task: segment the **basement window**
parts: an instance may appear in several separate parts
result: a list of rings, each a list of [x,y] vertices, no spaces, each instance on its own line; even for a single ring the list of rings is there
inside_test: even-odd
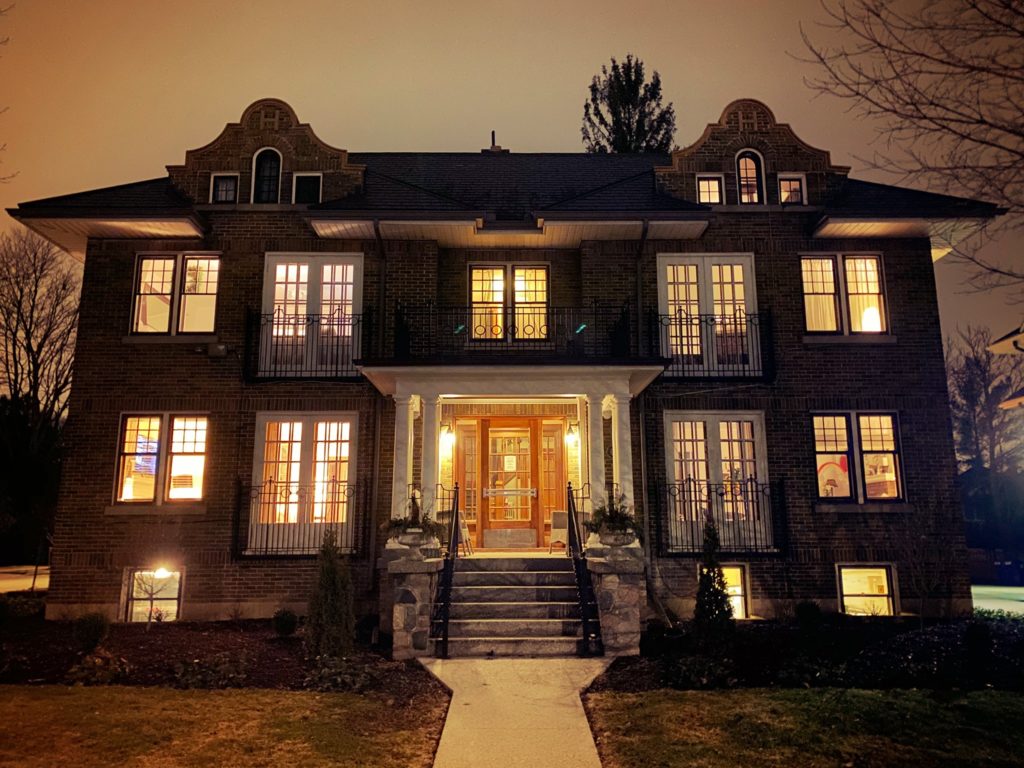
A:
[[[894,609],[891,567],[886,565],[866,566],[838,565],[840,608],[841,612],[852,615],[869,616],[894,616]]]
[[[127,622],[165,622],[178,620],[180,610],[181,586],[181,572],[168,570],[164,568],[158,568],[151,570],[131,570],[129,578],[126,618]]]

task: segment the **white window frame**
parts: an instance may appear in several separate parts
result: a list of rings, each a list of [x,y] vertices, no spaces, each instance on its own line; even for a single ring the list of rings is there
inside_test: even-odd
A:
[[[896,563],[892,562],[835,562],[835,575],[838,613],[856,617],[863,616],[859,614],[848,614],[845,609],[845,596],[842,584],[842,569],[885,569],[888,579],[889,599],[892,611],[890,617],[898,617],[901,613]]]
[[[797,205],[804,206],[808,205],[807,196],[807,185],[806,174],[802,173],[786,172],[780,172],[777,176],[777,189],[780,205]],[[798,180],[801,184],[802,199],[800,203],[783,202],[782,197],[782,182],[785,180]]]
[[[216,332],[217,312],[222,282],[222,274],[220,268],[223,262],[223,253],[219,251],[144,251],[136,253],[131,292],[131,307],[129,317],[129,335],[136,338],[162,338],[178,336],[187,339],[210,336]],[[179,330],[180,311],[185,279],[185,261],[190,258],[199,258],[216,259],[220,262],[218,269],[217,292],[215,296],[213,326],[210,330],[197,332],[183,332]],[[149,332],[136,330],[137,308],[137,299],[139,295],[141,266],[144,259],[174,259],[175,263],[171,291],[171,304],[168,330]]]
[[[318,193],[318,198],[315,204],[322,202],[323,198],[323,172],[293,172],[292,177],[292,188],[291,203],[296,205],[297,181],[299,177],[316,177],[320,179],[320,183]]]
[[[221,172],[215,171],[211,173],[210,180],[209,203],[215,205],[225,205],[238,204],[240,193],[240,174],[237,172]],[[233,203],[217,202],[214,200],[215,180],[220,177],[234,177],[236,182],[235,193],[235,199]]]
[[[164,506],[171,508],[206,504],[209,470],[209,461],[211,456],[210,443],[212,422],[209,412],[181,410],[159,411],[132,410],[119,412],[114,462],[114,480],[112,492],[112,504],[121,508]],[[159,433],[154,496],[153,500],[122,500],[118,499],[121,482],[121,463],[124,435],[125,419],[133,417],[157,417],[161,420]],[[194,499],[167,499],[167,485],[171,454],[170,450],[172,422],[176,417],[202,417],[207,419],[206,448],[204,455],[203,485],[201,497]]]
[[[733,158],[733,167],[736,178],[736,182],[737,204],[743,206],[758,206],[767,204],[767,181],[768,171],[763,154],[759,151],[749,146],[742,148],[736,152]],[[749,152],[757,156],[760,162],[760,178],[758,179],[759,189],[758,193],[760,200],[756,203],[744,203],[742,200],[742,188],[739,170],[739,161],[740,155]]]
[[[261,411],[256,414],[255,426],[254,455],[252,467],[252,486],[257,489],[263,485],[264,457],[267,424],[276,421],[302,422],[303,434],[300,443],[299,466],[299,486],[310,488],[314,483],[315,449],[315,424],[319,421],[350,422],[349,455],[349,476],[345,483],[355,486],[358,468],[359,413],[355,411]],[[252,519],[250,510],[249,529],[249,548],[256,546],[256,542],[265,540],[256,527],[271,528],[278,526],[293,526],[290,531],[298,531],[299,526],[304,526],[312,530],[323,530],[323,526],[336,524],[304,520],[294,523],[261,522]],[[350,506],[347,510],[347,516],[343,526],[354,525],[355,508]],[[306,535],[305,540],[311,539]]]
[[[258,148],[253,152],[250,164],[250,174],[251,178],[249,203],[253,205],[272,205],[281,203],[281,189],[283,181],[284,169],[283,156],[280,150],[272,146],[264,146]],[[278,186],[276,203],[255,203],[256,165],[256,161],[259,155],[266,150],[271,150],[277,154],[279,159]]]
[[[803,332],[806,335],[829,337],[845,336],[858,337],[884,337],[893,335],[889,304],[884,259],[882,252],[834,251],[832,252],[801,252],[797,254],[801,264],[800,276],[801,302],[804,317]],[[876,259],[878,264],[881,305],[885,326],[884,330],[878,332],[864,331],[855,332],[850,329],[851,323],[849,300],[846,277],[845,262],[846,257],[855,258],[863,258],[868,257]],[[807,321],[803,280],[802,263],[803,258],[816,259],[831,259],[837,294],[837,331],[812,331],[807,329]]]
[[[699,204],[710,205],[726,205],[726,188],[725,175],[720,173],[698,173],[695,180],[696,196],[696,200]],[[701,201],[700,196],[701,192],[700,187],[700,181],[710,179],[715,179],[719,182],[720,200],[718,203],[705,203]]]
[[[706,425],[705,436],[707,440],[708,483],[714,484],[723,482],[721,475],[721,447],[718,429],[714,430],[714,440],[710,439],[712,434],[711,425],[718,425],[721,421],[750,420],[754,425],[754,431],[756,479],[758,483],[768,483],[768,473],[767,450],[764,411],[713,410],[701,411],[677,410],[666,410],[663,415],[664,440],[666,465],[666,476],[670,483],[678,483],[682,480],[674,476],[674,462],[672,424],[681,421],[704,421]]]

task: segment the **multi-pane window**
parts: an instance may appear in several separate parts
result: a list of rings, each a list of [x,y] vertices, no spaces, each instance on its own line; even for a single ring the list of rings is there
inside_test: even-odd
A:
[[[844,499],[864,501],[898,500],[903,498],[903,494],[897,420],[892,413],[866,413],[852,414],[840,413],[836,414],[820,414],[812,416],[815,444],[818,497],[824,499]],[[859,487],[854,480],[855,474],[863,479]]]
[[[894,614],[894,607],[891,571],[889,566],[870,566],[838,565],[838,572],[840,607],[841,612],[853,615],[876,616],[890,616]]]
[[[860,334],[883,333],[888,331],[884,298],[880,258],[872,255],[818,256],[801,257],[801,266],[806,324],[806,331],[814,333],[843,333]]]
[[[280,155],[274,150],[267,148],[261,151],[254,157],[253,186],[253,193],[252,197],[254,204],[279,203],[281,163]]]
[[[312,174],[297,174],[293,175],[293,202],[297,204],[318,204],[321,200],[321,195],[322,177],[320,173]]]
[[[470,268],[470,314],[471,338],[477,340],[542,340],[548,338],[549,277],[547,266],[520,265],[516,266],[474,266]]]
[[[125,416],[122,420],[120,435],[116,496],[117,502],[156,502],[193,501],[202,499],[207,445],[208,419],[204,416],[147,414]]]
[[[211,182],[211,193],[210,202],[216,204],[232,204],[237,202],[238,194],[238,174],[213,174]]]
[[[785,175],[779,174],[779,195],[780,203],[785,204],[806,204],[806,199],[804,184],[804,177],[797,175]]]
[[[181,592],[181,571],[172,571],[162,568],[153,570],[131,570],[129,576],[126,618],[127,622],[161,622],[178,620]]]
[[[740,204],[759,204],[764,202],[763,166],[760,156],[751,150],[744,150],[737,155],[737,181]]]
[[[139,257],[134,295],[132,331],[139,334],[173,334],[212,333],[215,327],[216,305],[220,260],[218,256],[206,254],[172,254],[168,255],[144,255]]]
[[[724,565],[721,569],[724,577],[726,589],[734,618],[739,619],[744,619],[748,617],[746,588],[745,587],[745,567],[741,565]]]
[[[724,196],[723,177],[720,175],[697,175],[697,183],[698,203],[713,205],[724,204]]]

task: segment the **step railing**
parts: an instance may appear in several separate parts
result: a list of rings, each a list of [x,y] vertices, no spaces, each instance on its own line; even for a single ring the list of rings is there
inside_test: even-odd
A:
[[[581,621],[582,638],[578,646],[577,654],[582,657],[602,656],[604,652],[595,595],[591,576],[584,552],[580,521],[571,481],[567,487],[568,533],[567,554],[571,558],[577,590]]]
[[[449,658],[449,631],[452,593],[455,567],[460,545],[461,527],[459,504],[459,486],[457,482],[451,495],[451,515],[449,533],[440,577],[437,584],[433,608],[432,627],[439,643],[436,655],[443,659]]]

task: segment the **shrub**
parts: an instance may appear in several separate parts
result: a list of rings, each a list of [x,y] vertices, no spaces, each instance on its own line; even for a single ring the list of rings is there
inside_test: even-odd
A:
[[[341,692],[361,693],[374,687],[379,678],[370,667],[349,657],[318,656],[313,661],[312,669],[306,675],[303,686],[307,689],[324,692],[336,691]]]
[[[1024,624],[1024,613],[1017,613],[999,609],[988,609],[975,607],[972,615],[976,619],[991,621],[1019,622]]]
[[[351,578],[347,562],[341,557],[333,531],[326,531],[318,557],[318,577],[309,604],[305,637],[307,651],[310,657],[330,656],[341,657],[351,652],[354,643],[355,627]]]
[[[275,633],[280,637],[287,637],[294,634],[298,625],[298,617],[295,612],[285,608],[281,608],[275,612],[272,618],[272,623]]]
[[[702,563],[700,570],[692,628],[699,643],[712,644],[731,633],[734,625],[731,605],[727,591],[724,576],[718,558],[720,543],[718,532],[710,516],[705,523]]]
[[[126,660],[100,648],[85,656],[69,670],[65,678],[67,683],[75,685],[108,685],[122,682],[128,678],[133,668]]]
[[[175,685],[180,688],[190,689],[195,688],[218,689],[243,686],[247,678],[248,660],[244,654],[236,656],[225,652],[203,659],[194,659],[176,664],[174,669]]]
[[[106,615],[98,612],[84,614],[73,621],[73,634],[75,642],[84,653],[91,653],[108,637],[110,622]]]
[[[798,602],[794,609],[794,618],[799,627],[804,630],[812,630],[820,628],[823,623],[823,613],[821,607],[817,602],[810,600],[806,600]]]
[[[0,627],[22,620],[37,618],[42,618],[45,611],[45,593],[35,593],[11,594],[0,594]]]

